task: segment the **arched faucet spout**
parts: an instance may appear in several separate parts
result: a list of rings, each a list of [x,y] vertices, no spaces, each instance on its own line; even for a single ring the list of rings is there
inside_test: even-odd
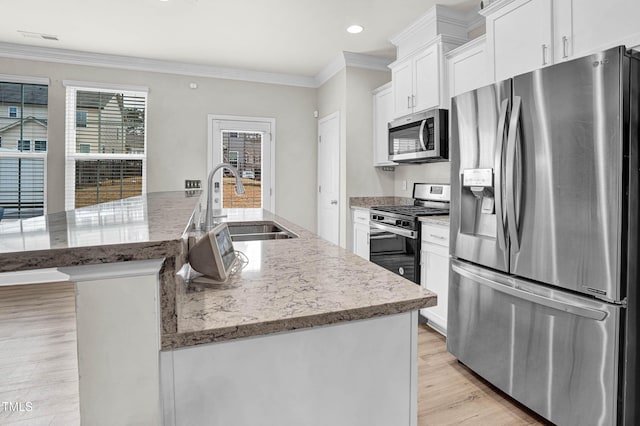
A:
[[[229,163],[220,163],[214,167],[208,175],[207,184],[207,203],[205,220],[204,225],[204,231],[211,230],[213,223],[212,193],[213,187],[213,179],[216,172],[221,168],[225,168],[232,172],[236,180],[235,188],[236,194],[241,195],[245,193],[245,190],[238,171],[234,166]]]

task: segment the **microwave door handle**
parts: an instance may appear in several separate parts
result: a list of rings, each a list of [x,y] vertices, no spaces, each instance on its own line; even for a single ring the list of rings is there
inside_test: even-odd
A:
[[[419,141],[422,148],[422,150],[426,152],[427,150],[424,140],[424,133],[423,135],[424,129],[427,121],[426,119],[421,122],[421,124],[419,134]]]
[[[518,127],[521,109],[521,98],[518,96],[514,96],[507,141],[506,154],[506,204],[507,222],[511,244],[516,253],[520,250],[516,217],[516,169],[516,150]]]
[[[494,194],[496,213],[498,222],[497,227],[497,237],[499,246],[504,252],[506,249],[505,220],[503,206],[503,187],[502,183],[503,179],[503,152],[505,129],[507,112],[509,103],[508,99],[504,99],[501,104],[500,109],[494,159]]]

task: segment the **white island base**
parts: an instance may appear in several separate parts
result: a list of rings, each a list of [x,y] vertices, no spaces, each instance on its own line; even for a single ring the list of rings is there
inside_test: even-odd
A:
[[[417,420],[417,311],[274,334],[199,345],[160,352],[161,382],[164,425],[217,425],[342,426],[416,426]]]

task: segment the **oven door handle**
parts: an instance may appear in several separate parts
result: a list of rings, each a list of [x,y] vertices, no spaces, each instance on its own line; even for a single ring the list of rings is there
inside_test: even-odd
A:
[[[383,232],[376,234],[370,233],[369,240],[375,240],[394,239],[398,237],[394,234],[392,234],[387,232]]]
[[[388,225],[377,223],[370,223],[370,229],[377,229],[385,231],[408,238],[413,239],[417,239],[417,232],[415,231],[402,229],[398,228]]]

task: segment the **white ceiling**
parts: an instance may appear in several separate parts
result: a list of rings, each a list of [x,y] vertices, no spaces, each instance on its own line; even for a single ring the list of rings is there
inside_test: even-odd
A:
[[[390,58],[395,58],[395,49],[388,39],[413,22],[437,2],[465,11],[477,9],[480,0],[199,0],[22,0],[0,0],[4,18],[0,30],[0,42],[187,63],[313,77],[342,51],[346,51]],[[58,42],[23,36],[19,31],[58,36]],[[347,27],[355,22],[365,27],[364,33],[354,35],[346,32]]]

